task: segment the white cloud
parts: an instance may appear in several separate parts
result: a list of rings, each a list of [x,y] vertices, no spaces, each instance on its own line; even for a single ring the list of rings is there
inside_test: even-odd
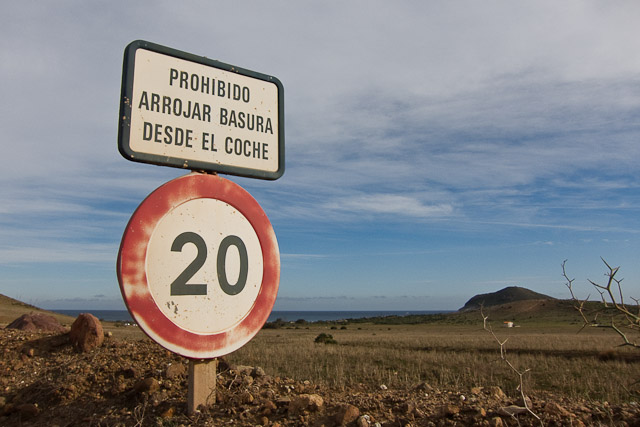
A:
[[[16,240],[16,245],[3,245],[0,249],[0,265],[8,265],[28,263],[49,264],[59,263],[72,265],[82,263],[107,263],[115,265],[115,261],[117,254],[118,246],[112,243],[106,244],[87,243],[77,242],[70,243],[53,240],[44,235],[43,238],[34,240],[28,239],[26,243]]]
[[[331,210],[348,211],[358,214],[388,214],[423,218],[447,216],[453,214],[453,208],[450,204],[427,205],[415,198],[403,195],[393,194],[366,194],[358,196],[345,198],[334,201],[327,204],[327,208]]]

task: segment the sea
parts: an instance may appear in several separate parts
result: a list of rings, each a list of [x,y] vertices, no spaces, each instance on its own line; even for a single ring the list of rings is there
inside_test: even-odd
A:
[[[449,311],[395,311],[376,310],[372,311],[272,311],[267,321],[272,322],[278,319],[287,322],[293,322],[301,319],[308,322],[325,321],[332,321],[373,317],[439,314],[451,312]],[[134,322],[128,310],[63,310],[57,309],[53,311],[58,313],[76,317],[81,313],[90,313],[99,319],[105,321],[111,321]]]

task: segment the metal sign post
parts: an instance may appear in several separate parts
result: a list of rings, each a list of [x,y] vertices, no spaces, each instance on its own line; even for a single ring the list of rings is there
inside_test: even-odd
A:
[[[276,78],[143,41],[135,41],[125,49],[118,141],[119,151],[128,160],[189,169],[198,171],[168,182],[151,193],[134,212],[124,232],[117,260],[117,273],[122,295],[131,315],[145,333],[168,350],[189,358],[188,413],[193,413],[201,406],[207,407],[215,402],[217,358],[238,349],[255,336],[267,320],[276,299],[280,274],[280,256],[275,233],[264,211],[248,192],[229,180],[202,171],[274,180],[284,173],[284,114],[282,85]]]

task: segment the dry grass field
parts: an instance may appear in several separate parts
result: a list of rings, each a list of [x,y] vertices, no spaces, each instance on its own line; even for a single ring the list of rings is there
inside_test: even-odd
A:
[[[186,376],[169,377],[168,366],[181,365],[186,371],[186,361],[154,344],[135,326],[103,322],[105,330],[113,333],[101,348],[85,354],[74,350],[61,335],[2,329],[0,379],[4,392],[0,409],[0,425],[50,425],[54,417],[60,425],[275,425],[334,425],[346,404],[388,426],[405,425],[564,425],[637,425],[640,420],[638,380],[640,376],[640,351],[620,346],[620,338],[607,329],[589,327],[581,330],[574,312],[563,309],[564,303],[528,302],[490,309],[491,325],[496,337],[484,327],[481,312],[471,311],[441,316],[370,319],[330,323],[276,322],[267,325],[245,347],[225,357],[218,375],[217,398],[221,401],[207,412],[192,416],[186,413]],[[507,360],[520,371],[527,371],[523,380],[524,394],[530,397],[532,412],[513,417],[506,409],[520,406],[519,377],[500,356],[499,340],[504,343]],[[0,326],[20,313],[41,311],[8,298],[0,299]],[[297,403],[311,392],[325,401],[324,408],[297,414]],[[331,334],[333,344],[315,343],[320,334]],[[252,372],[260,366],[263,377],[249,378],[240,372]],[[505,328],[502,320],[516,321],[517,328]],[[140,384],[157,384],[157,389],[147,391]],[[70,318],[59,319],[69,325]]]
[[[425,382],[432,386],[468,390],[473,387],[498,386],[510,395],[518,395],[519,378],[500,358],[500,346],[482,324],[480,317],[477,325],[403,325],[351,324],[335,326],[317,324],[295,325],[278,329],[264,329],[247,345],[227,358],[236,363],[263,367],[272,374],[327,384],[333,387],[348,388],[359,384],[394,387],[412,386]],[[619,338],[606,329],[587,328],[578,333],[580,327],[574,326],[526,325],[514,328],[505,328],[500,324],[492,327],[500,340],[508,339],[505,347],[509,361],[520,370],[530,370],[524,377],[526,393],[554,392],[573,398],[577,397],[614,403],[638,400],[630,391],[639,389],[634,382],[640,378],[640,352],[629,348],[618,348]],[[321,333],[331,333],[337,344],[314,344],[314,339]]]
[[[468,390],[474,387],[499,386],[512,397],[518,394],[519,379],[500,357],[500,346],[488,331],[483,329],[482,315],[477,311],[441,318],[433,315],[431,323],[401,324],[381,324],[372,322],[312,323],[301,322],[287,323],[276,329],[264,328],[247,345],[225,358],[235,364],[260,366],[273,375],[320,383],[343,389],[361,385],[377,387],[384,385],[395,388],[411,387],[424,382],[432,386]],[[491,313],[489,321],[498,339],[507,341],[504,347],[509,361],[521,371],[528,370],[523,378],[526,394],[552,392],[572,398],[583,398],[614,403],[637,401],[640,393],[640,350],[620,346],[621,339],[609,329],[595,328],[581,328],[577,316],[565,300],[552,302],[522,302],[518,305],[496,307]],[[4,324],[26,312],[42,310],[2,296],[0,324]],[[119,338],[129,340],[143,338],[144,334],[136,327],[122,327],[105,321],[103,327]],[[320,344],[313,341],[321,333],[332,334],[336,344]],[[519,327],[505,328],[502,319],[514,320]],[[68,327],[74,319],[55,314]],[[539,311],[540,305],[545,305],[544,311]]]

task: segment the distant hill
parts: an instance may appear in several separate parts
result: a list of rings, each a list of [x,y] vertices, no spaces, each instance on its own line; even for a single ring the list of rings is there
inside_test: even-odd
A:
[[[458,311],[464,311],[477,310],[482,306],[487,308],[515,302],[531,300],[554,300],[555,298],[532,291],[528,289],[516,286],[511,286],[493,293],[481,294],[475,296],[468,300],[464,306]]]
[[[52,312],[38,308],[32,305],[27,304],[1,294],[0,295],[0,327],[5,326],[24,314],[35,313],[43,313],[51,315],[55,317],[64,325],[70,325],[75,319],[72,317]]]

